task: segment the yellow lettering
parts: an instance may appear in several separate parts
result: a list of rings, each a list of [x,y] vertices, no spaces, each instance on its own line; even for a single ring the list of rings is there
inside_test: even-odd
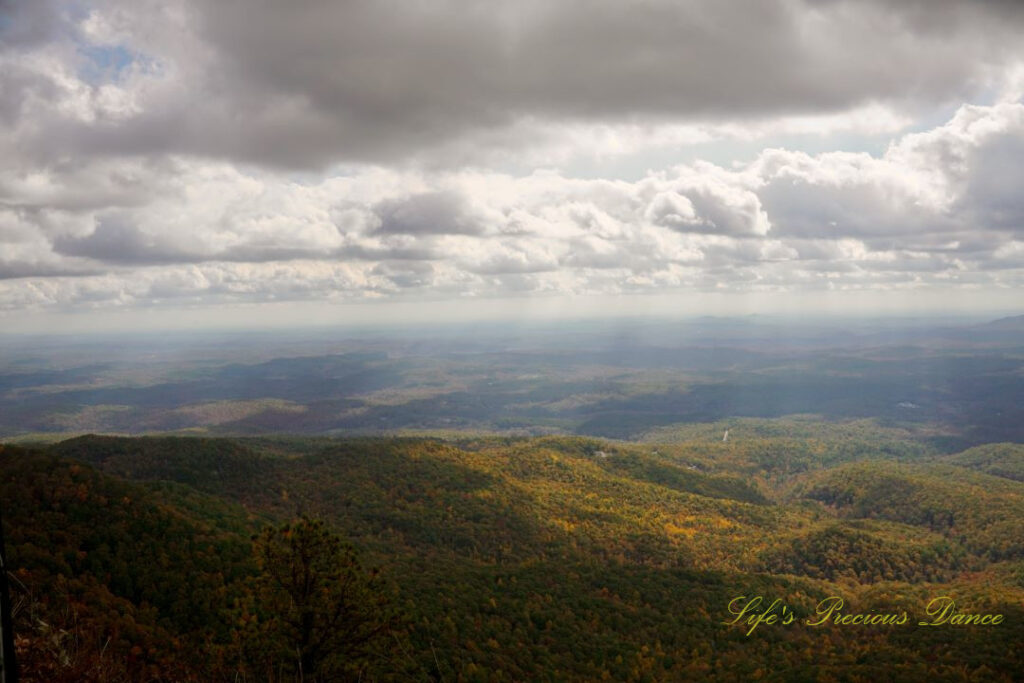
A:
[[[737,603],[742,604],[742,601],[746,600],[746,596],[739,596],[730,601],[728,606],[729,612],[736,615],[735,619],[728,624],[736,624],[749,612],[756,608],[763,599],[759,596],[752,598],[741,607]]]
[[[831,596],[818,603],[816,607],[816,613],[820,618],[814,622],[810,616],[806,623],[810,626],[818,626],[827,622],[831,616],[844,606],[844,602],[842,598],[837,596]]]
[[[931,600],[926,606],[925,610],[927,615],[932,618],[932,622],[922,621],[918,623],[922,626],[932,626],[941,625],[947,622],[955,610],[955,601],[951,598],[947,596],[941,596]]]

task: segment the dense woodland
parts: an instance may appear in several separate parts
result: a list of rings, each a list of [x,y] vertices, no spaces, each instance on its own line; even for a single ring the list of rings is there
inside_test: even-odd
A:
[[[1021,670],[1024,629],[1024,445],[999,443],[946,454],[871,422],[733,421],[729,441],[722,442],[721,424],[686,426],[653,434],[650,444],[603,441],[580,437],[419,439],[80,437],[50,445],[4,446],[0,454],[0,486],[12,579],[18,653],[25,681],[458,680],[1014,680]],[[842,595],[850,612],[907,611],[915,621],[931,598],[949,594],[964,611],[1004,614],[998,626],[760,626],[749,636],[741,625],[727,625],[732,598],[757,595],[780,599],[803,619],[828,595]],[[288,572],[299,556],[325,583],[286,587]]]

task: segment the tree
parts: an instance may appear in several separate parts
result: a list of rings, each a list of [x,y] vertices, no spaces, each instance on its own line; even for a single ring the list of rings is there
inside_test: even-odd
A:
[[[382,651],[397,620],[376,570],[364,570],[358,560],[354,548],[328,529],[323,522],[304,517],[294,523],[277,528],[268,527],[255,540],[254,550],[260,571],[256,589],[257,608],[260,615],[260,645],[269,676],[278,676],[282,671],[293,680],[323,682],[356,678]]]

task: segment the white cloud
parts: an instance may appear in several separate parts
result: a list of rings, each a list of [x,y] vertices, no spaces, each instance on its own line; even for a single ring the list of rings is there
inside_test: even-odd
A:
[[[726,289],[879,286],[883,284],[973,281],[990,270],[998,282],[1019,284],[1019,235],[1024,209],[1012,182],[1024,164],[1024,104],[1000,104],[989,107],[964,107],[946,124],[896,140],[882,156],[836,152],[816,155],[770,148],[749,164],[728,169],[704,162],[671,168],[635,181],[572,178],[548,171],[520,177],[484,171],[449,172],[399,171],[376,167],[302,183],[266,171],[244,170],[229,164],[179,160],[155,164],[104,161],[5,182],[8,209],[0,213],[4,268],[10,278],[0,285],[6,307],[143,304],[173,300],[243,301],[458,295],[482,296],[530,292],[620,292],[669,287]],[[87,177],[107,202],[87,202],[78,183]]]
[[[1024,213],[989,172],[1024,163],[1024,154],[1006,159],[1024,129],[1023,104],[964,108],[947,125],[897,140],[883,156],[767,150],[747,166],[728,169],[705,163],[668,169],[634,182],[572,178],[544,171],[523,177],[481,172],[415,173],[374,168],[303,184],[265,172],[244,172],[230,165],[183,161],[144,169],[128,161],[122,173],[105,161],[100,175],[138,178],[136,197],[120,196],[120,207],[97,207],[77,199],[73,180],[88,175],[87,167],[6,187],[14,202],[30,208],[0,213],[5,267],[11,278],[0,284],[0,304],[6,308],[283,300],[356,300],[369,297],[484,296],[533,292],[612,293],[679,288],[722,290],[918,286],[940,282],[1019,284],[1020,247],[1015,237]],[[992,183],[987,212],[972,188]],[[63,208],[42,209],[43,199]]]

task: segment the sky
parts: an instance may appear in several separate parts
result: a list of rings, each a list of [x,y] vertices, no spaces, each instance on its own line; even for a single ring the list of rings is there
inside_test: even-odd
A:
[[[1013,0],[735,0],[302,0],[0,0],[0,325],[6,332],[140,326],[202,326],[645,312],[661,313],[1019,311],[1024,257],[1024,4]]]

